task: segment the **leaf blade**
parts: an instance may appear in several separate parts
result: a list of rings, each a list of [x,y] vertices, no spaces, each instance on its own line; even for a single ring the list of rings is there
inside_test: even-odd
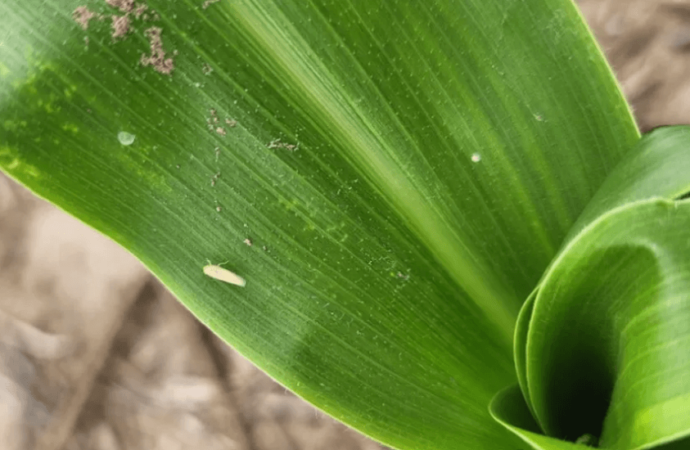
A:
[[[687,362],[683,355],[685,330],[676,324],[687,312],[684,304],[675,300],[687,293],[687,266],[683,256],[687,251],[688,202],[677,200],[687,192],[690,181],[686,169],[690,163],[687,148],[690,143],[689,127],[680,126],[659,129],[645,136],[611,174],[573,228],[560,253],[544,276],[532,303],[526,303],[521,315],[523,319],[516,345],[524,347],[517,351],[522,390],[541,426],[549,435],[571,440],[584,433],[599,435],[601,448],[624,449],[642,449],[668,444],[670,448],[687,444],[677,440],[688,435],[690,427],[685,416],[676,412],[687,402],[687,387],[676,374]]]
[[[638,136],[626,106],[603,60],[590,57],[596,49],[571,2],[440,2],[373,6],[367,2],[219,2],[206,11],[190,2],[148,2],[161,16],[160,23],[136,22],[137,31],[116,42],[109,38],[109,23],[91,22],[89,49],[83,46],[84,33],[68,16],[81,2],[11,2],[0,5],[9,44],[0,47],[0,59],[12,69],[1,84],[0,112],[5,133],[0,144],[0,166],[20,182],[116,240],[135,254],[206,324],[279,381],[333,415],[372,436],[398,448],[457,448],[458,441],[475,448],[511,448],[514,441],[491,420],[485,406],[496,390],[515,380],[509,357],[514,316],[573,221],[608,170]],[[142,31],[160,25],[165,50],[180,49],[172,79],[137,64],[150,45]],[[243,290],[205,278],[200,268],[230,259],[226,267],[248,281]],[[122,131],[136,136],[133,143],[123,146],[116,138]],[[101,3],[101,13],[114,14]]]

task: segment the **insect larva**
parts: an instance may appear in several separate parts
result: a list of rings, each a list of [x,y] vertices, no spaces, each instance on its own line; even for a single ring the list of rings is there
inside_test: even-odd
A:
[[[203,272],[208,276],[215,279],[231,284],[243,287],[246,285],[246,280],[236,274],[217,265],[207,265],[203,267]]]

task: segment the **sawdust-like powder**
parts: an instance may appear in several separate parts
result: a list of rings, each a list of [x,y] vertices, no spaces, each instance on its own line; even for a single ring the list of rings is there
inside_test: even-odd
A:
[[[140,19],[143,14],[147,11],[148,7],[148,6],[144,4],[140,4],[135,8],[134,13],[136,19]]]
[[[115,15],[111,16],[112,20],[111,26],[112,30],[111,37],[115,39],[121,38],[131,31],[131,24],[130,19],[128,13],[123,16],[119,16]]]
[[[125,13],[131,13],[134,8],[134,0],[106,0],[106,3],[112,7],[118,8],[121,11]]]
[[[133,31],[132,20],[139,20],[160,20],[158,13],[150,8],[144,3],[138,3],[134,0],[104,0],[106,4],[113,8],[117,8],[122,14],[103,15],[93,12],[86,6],[79,6],[73,11],[72,18],[84,30],[88,30],[89,22],[93,19],[103,20],[110,17],[111,21],[111,36],[114,41],[125,37],[129,33]],[[158,27],[151,27],[144,31],[149,41],[150,55],[141,54],[140,63],[144,66],[151,66],[159,73],[170,75],[174,69],[174,62],[173,57],[166,57],[161,37],[162,30]],[[88,36],[84,39],[88,47]],[[173,51],[172,56],[176,55],[178,51]]]
[[[81,26],[83,30],[87,30],[89,25],[89,21],[97,15],[86,6],[78,6],[73,12],[73,20],[77,22]]]
[[[174,63],[173,58],[165,58],[166,54],[163,48],[161,36],[162,29],[158,27],[151,27],[144,31],[149,40],[150,48],[150,55],[142,54],[140,61],[143,66],[151,66],[158,72],[163,74],[170,75],[174,69]]]
[[[282,142],[280,138],[271,141],[267,146],[267,148],[272,149],[286,149],[290,151],[295,151],[299,149],[299,143],[295,145],[296,144],[289,144],[285,142]]]

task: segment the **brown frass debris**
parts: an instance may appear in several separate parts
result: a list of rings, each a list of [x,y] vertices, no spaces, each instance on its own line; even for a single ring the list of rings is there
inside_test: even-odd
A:
[[[154,70],[163,74],[170,75],[174,69],[174,62],[172,58],[165,58],[166,54],[163,48],[161,36],[162,31],[161,28],[153,26],[147,29],[145,33],[149,40],[150,48],[150,55],[142,54],[140,61],[143,66],[153,66]]]
[[[87,30],[89,25],[89,21],[97,15],[85,6],[78,6],[73,12],[73,20],[77,22],[81,26],[83,30]]]
[[[295,145],[296,144],[289,144],[285,142],[282,142],[280,138],[271,141],[267,146],[267,148],[272,149],[286,149],[290,151],[295,151],[299,149],[299,144]]]
[[[136,19],[140,19],[143,14],[145,13],[148,8],[148,6],[144,4],[140,4],[135,8],[134,13]]]
[[[134,7],[134,0],[106,0],[106,3],[112,7],[118,8],[121,11],[125,13],[129,13],[133,11]]]
[[[127,14],[123,16],[111,15],[112,21],[111,27],[112,29],[111,38],[116,39],[121,38],[131,31],[131,23],[128,15]]]

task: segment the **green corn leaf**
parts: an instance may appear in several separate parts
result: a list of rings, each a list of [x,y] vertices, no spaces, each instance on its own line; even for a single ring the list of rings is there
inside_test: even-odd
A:
[[[528,442],[537,442],[536,449],[567,448],[534,432],[572,441],[586,433],[597,435],[600,448],[627,450],[654,448],[686,448],[690,441],[682,439],[690,434],[690,383],[684,375],[690,363],[687,350],[690,336],[690,313],[687,305],[690,288],[690,202],[684,199],[690,188],[690,127],[672,127],[657,130],[643,138],[610,175],[574,227],[570,238],[528,302],[523,306],[516,334],[516,365],[525,403],[518,388],[508,389],[494,399],[492,410],[494,417]],[[537,419],[539,427],[519,416],[521,409]]]
[[[520,306],[532,291],[578,217],[613,168],[640,137],[610,71],[570,0],[447,0],[380,2],[365,0],[149,0],[144,4],[115,0],[3,0],[0,9],[0,168],[13,178],[129,249],[205,324],[285,386],[338,419],[397,449],[515,449],[519,439],[492,419],[487,407],[495,392],[516,381],[511,352],[514,326]],[[202,267],[220,263],[246,280],[246,288],[205,277]]]
[[[506,428],[522,438],[525,443],[530,445],[534,450],[585,450],[587,446],[561,440],[556,438],[545,436],[538,425],[534,420],[531,412],[524,399],[523,394],[519,387],[516,385],[508,388],[498,393],[492,401],[490,407],[493,417]]]

